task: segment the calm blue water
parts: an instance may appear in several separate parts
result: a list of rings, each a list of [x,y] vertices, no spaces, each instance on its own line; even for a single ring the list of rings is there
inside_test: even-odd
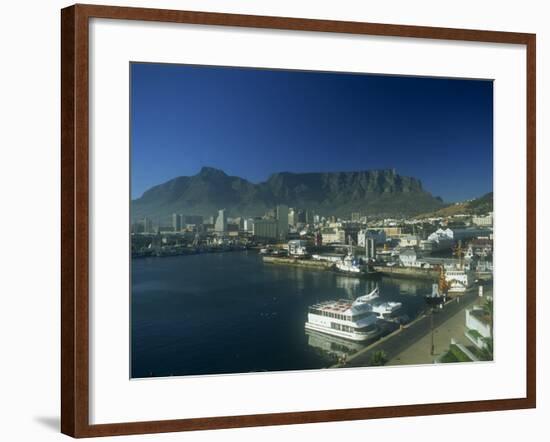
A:
[[[384,278],[372,281],[356,279],[327,272],[263,263],[255,252],[226,253],[139,259],[132,260],[132,343],[132,377],[211,374],[285,370],[316,369],[331,365],[334,361],[328,353],[320,349],[318,336],[313,340],[303,331],[308,306],[319,301],[346,298],[352,299],[366,293],[378,283],[382,299],[403,302],[403,312],[414,318],[424,307],[423,296],[431,291],[430,284],[420,281]]]

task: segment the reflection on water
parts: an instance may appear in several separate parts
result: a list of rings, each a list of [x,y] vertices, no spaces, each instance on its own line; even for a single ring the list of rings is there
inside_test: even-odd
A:
[[[403,303],[403,313],[413,319],[424,307],[423,295],[431,292],[431,285],[427,282],[385,278],[370,280],[353,278],[325,271],[278,265],[265,265],[256,253],[248,252],[226,253],[139,259],[132,260],[132,314],[131,367],[132,377],[161,376],[195,374],[235,373],[259,371],[314,369],[332,365],[334,356],[320,350],[327,347],[322,338],[313,340],[304,330],[308,306],[318,302],[337,299],[353,299],[372,290],[378,283],[381,301],[397,301]],[[353,351],[356,344],[348,343],[345,347]],[[330,346],[334,349],[338,346],[333,342]]]
[[[368,344],[359,343],[334,336],[317,332],[316,331],[306,330],[306,333],[308,337],[308,344],[309,346],[318,350],[326,357],[330,359],[335,363],[352,355],[364,348]]]

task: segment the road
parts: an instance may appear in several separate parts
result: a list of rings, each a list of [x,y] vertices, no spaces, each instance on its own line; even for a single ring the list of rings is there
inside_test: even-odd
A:
[[[406,328],[370,346],[347,361],[345,367],[361,367],[370,365],[371,358],[374,353],[381,350],[386,353],[387,360],[390,360],[405,350],[423,337],[431,332],[430,316],[428,315],[419,319],[412,323]],[[443,309],[437,310],[434,315],[434,328],[439,327],[453,316],[472,304],[478,299],[477,289],[469,291],[459,298],[459,303],[455,300],[445,305]]]

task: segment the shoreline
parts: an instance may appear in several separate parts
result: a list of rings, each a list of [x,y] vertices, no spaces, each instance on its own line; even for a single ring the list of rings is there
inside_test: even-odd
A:
[[[381,350],[388,353],[388,361],[395,360],[397,356],[418,343],[430,333],[431,329],[429,327],[430,312],[424,312],[412,321],[374,342],[358,352],[350,356],[344,364],[334,364],[327,368],[335,368],[364,367],[370,366],[370,359],[375,351]],[[442,310],[436,312],[434,318],[435,325],[434,330],[440,328],[457,315],[476,302],[480,298],[477,294],[477,287],[471,287],[464,294],[447,301]],[[388,367],[401,365],[403,364],[384,364]],[[423,364],[431,364],[434,360],[423,362]],[[492,288],[487,292],[492,294]]]

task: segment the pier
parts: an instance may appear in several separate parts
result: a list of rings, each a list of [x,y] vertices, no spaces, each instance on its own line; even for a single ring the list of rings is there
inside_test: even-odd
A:
[[[276,264],[289,265],[301,267],[305,267],[329,270],[332,266],[334,264],[326,261],[319,261],[308,259],[300,259],[285,257],[263,256],[263,262]]]
[[[410,267],[384,266],[374,266],[374,270],[384,276],[400,277],[405,278],[416,278],[429,280],[436,281],[439,277],[439,271],[437,270],[426,269]]]
[[[431,331],[430,314],[425,313],[409,324],[400,328],[370,345],[348,358],[344,364],[336,364],[331,368],[344,367],[363,367],[371,365],[371,360],[375,352],[384,351],[388,360],[387,366],[415,363],[433,363],[438,354],[430,355],[429,335]],[[464,310],[480,299],[476,288],[469,289],[463,296],[450,300],[441,310],[437,310],[434,316],[434,332],[444,337],[457,331],[455,338],[461,338],[463,325],[465,321]],[[440,343],[436,346],[438,352],[445,351],[450,342]],[[415,361],[406,361],[411,353],[415,355]],[[485,290],[487,294],[492,294],[492,289]]]

